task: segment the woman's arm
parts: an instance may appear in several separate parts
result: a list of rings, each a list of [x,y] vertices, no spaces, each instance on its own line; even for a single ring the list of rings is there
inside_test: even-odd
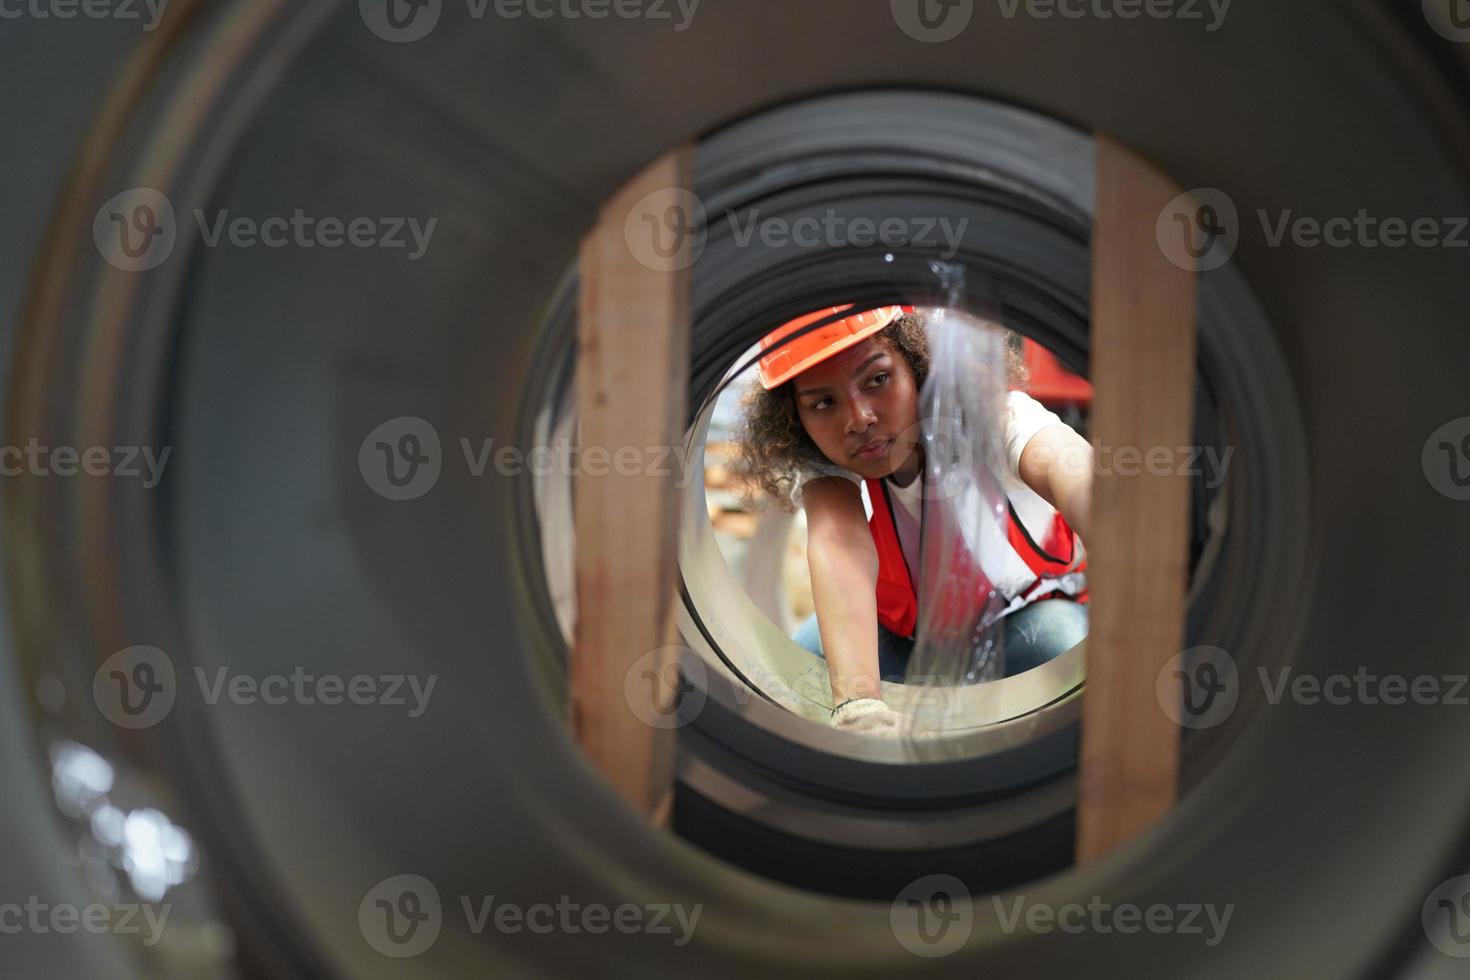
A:
[[[824,477],[807,483],[801,491],[808,522],[808,560],[820,633],[835,704],[856,698],[882,698],[878,667],[876,586],[878,574],[878,556],[867,523],[858,485],[840,477]]]
[[[1090,444],[1068,425],[1049,425],[1037,431],[1021,452],[1018,470],[1022,480],[1060,512],[1069,525],[1085,540],[1090,526],[1093,474],[1093,450]]]

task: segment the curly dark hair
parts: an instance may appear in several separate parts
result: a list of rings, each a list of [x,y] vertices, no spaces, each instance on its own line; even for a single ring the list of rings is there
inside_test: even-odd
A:
[[[797,409],[794,381],[788,381],[769,392],[757,383],[742,397],[741,419],[735,434],[735,452],[729,469],[740,489],[743,506],[754,510],[768,501],[783,511],[794,511],[791,495],[802,468],[810,464],[828,462],[801,422]],[[924,319],[920,314],[904,314],[873,336],[901,355],[913,372],[916,390],[921,389],[929,373],[929,348]],[[1023,379],[1025,374],[1018,338],[1009,332],[1006,337],[1008,370],[1013,380]]]

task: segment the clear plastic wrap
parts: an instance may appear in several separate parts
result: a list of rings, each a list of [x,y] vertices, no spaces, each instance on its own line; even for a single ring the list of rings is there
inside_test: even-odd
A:
[[[957,694],[961,688],[1005,676],[1003,629],[993,629],[1008,605],[993,583],[999,581],[1007,551],[1008,500],[1000,478],[1005,466],[1004,431],[1008,378],[1004,331],[989,321],[953,310],[926,309],[931,370],[920,392],[921,443],[924,448],[922,547],[917,634],[905,677],[909,737],[920,739],[942,730],[965,727]]]

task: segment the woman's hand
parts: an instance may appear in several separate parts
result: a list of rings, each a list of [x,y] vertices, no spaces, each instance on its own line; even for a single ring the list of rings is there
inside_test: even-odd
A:
[[[889,707],[879,698],[857,698],[839,703],[833,714],[832,724],[835,729],[856,733],[893,737],[903,736],[903,716]]]

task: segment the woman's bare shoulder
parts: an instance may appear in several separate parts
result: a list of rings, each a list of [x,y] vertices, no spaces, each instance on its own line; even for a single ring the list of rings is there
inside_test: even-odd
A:
[[[828,529],[866,527],[867,520],[859,483],[836,476],[820,476],[804,484],[802,502],[807,518],[809,532],[818,532]]]

